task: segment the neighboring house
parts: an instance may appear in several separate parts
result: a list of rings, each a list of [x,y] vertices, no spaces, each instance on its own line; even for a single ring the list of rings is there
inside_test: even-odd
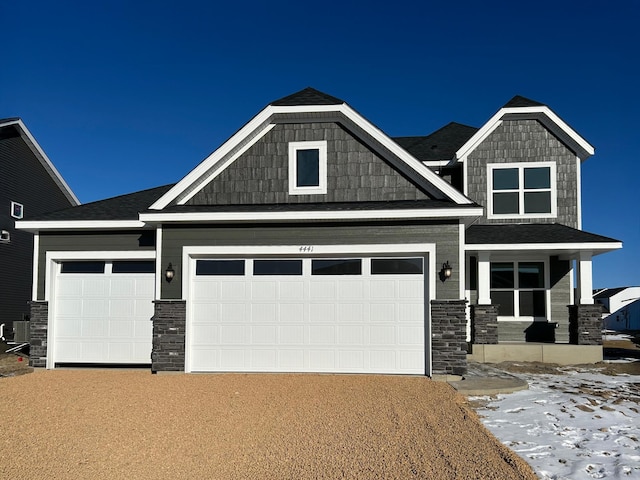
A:
[[[79,205],[78,200],[53,165],[20,118],[0,119],[0,264],[7,274],[2,276],[0,288],[0,324],[4,324],[3,333],[5,337],[12,338],[13,322],[27,319],[30,311],[28,303],[32,298],[33,252],[33,233],[15,229],[16,220],[35,218],[48,211]]]
[[[635,286],[631,287],[606,288],[596,292],[593,297],[596,303],[602,305],[604,326],[605,328],[618,331],[625,330],[640,330],[640,287]]]
[[[96,363],[151,363],[152,371],[218,372],[222,371],[459,374],[466,372],[468,340],[474,357],[484,361],[508,358],[582,362],[602,359],[600,307],[592,302],[591,256],[622,247],[621,242],[581,230],[580,165],[594,149],[546,106],[517,96],[479,129],[453,123],[428,136],[390,138],[343,101],[309,88],[269,104],[177,184],[83,205],[21,222],[21,228],[37,233],[37,270],[32,307],[31,364],[51,368],[61,364]],[[579,282],[577,298],[573,298],[573,270]]]

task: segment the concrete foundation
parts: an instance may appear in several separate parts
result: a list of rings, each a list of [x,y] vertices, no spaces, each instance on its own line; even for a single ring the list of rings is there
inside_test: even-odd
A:
[[[598,363],[603,361],[603,349],[601,345],[550,344],[545,343],[503,343],[494,345],[486,344],[472,344],[472,353],[467,356],[468,360],[483,363],[498,363],[506,361],[521,362],[532,362],[551,363],[563,365],[568,365]]]

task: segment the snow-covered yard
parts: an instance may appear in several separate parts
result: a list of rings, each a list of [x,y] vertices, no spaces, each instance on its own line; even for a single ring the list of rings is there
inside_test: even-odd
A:
[[[474,404],[485,425],[496,437],[526,460],[534,469],[541,479],[549,479],[640,478],[640,375],[605,375],[597,370],[566,367],[558,374],[543,374],[517,373],[530,384],[528,390],[495,397],[473,397],[469,399]]]

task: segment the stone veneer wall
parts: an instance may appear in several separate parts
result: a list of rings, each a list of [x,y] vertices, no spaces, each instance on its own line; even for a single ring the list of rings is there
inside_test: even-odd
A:
[[[431,300],[431,318],[432,354],[433,363],[432,370],[434,375],[450,374],[457,375],[464,375],[467,371],[466,314],[466,300]]]
[[[161,371],[185,371],[185,338],[186,316],[186,300],[155,300],[154,305],[152,352],[151,356],[153,373]]]
[[[602,332],[602,308],[600,304],[582,304],[580,305],[569,305],[569,329],[570,343],[580,345],[603,345]]]
[[[472,344],[498,344],[498,322],[497,318],[498,314],[498,305],[471,305],[472,333]]]
[[[46,367],[47,351],[48,319],[48,301],[29,301],[30,309],[30,355],[29,364],[33,367]]]

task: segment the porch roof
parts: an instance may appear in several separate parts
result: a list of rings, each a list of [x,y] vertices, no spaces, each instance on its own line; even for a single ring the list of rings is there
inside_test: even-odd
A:
[[[594,255],[617,249],[622,248],[622,242],[612,238],[572,228],[561,224],[555,223],[551,224],[506,224],[472,225],[466,231],[466,249],[474,251],[543,250],[553,253],[575,253],[579,251],[591,251]]]

